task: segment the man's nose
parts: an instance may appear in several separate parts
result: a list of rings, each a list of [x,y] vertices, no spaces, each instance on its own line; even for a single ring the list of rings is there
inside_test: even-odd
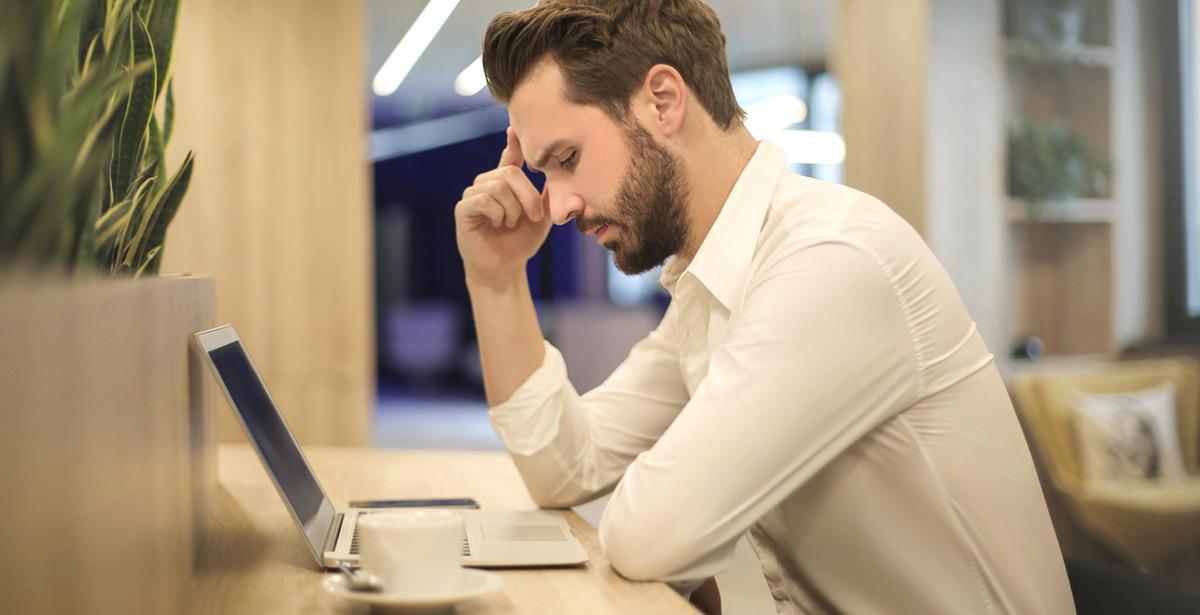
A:
[[[566,224],[577,217],[583,210],[583,201],[581,197],[566,190],[547,188],[549,192],[549,205],[551,220],[556,225]]]

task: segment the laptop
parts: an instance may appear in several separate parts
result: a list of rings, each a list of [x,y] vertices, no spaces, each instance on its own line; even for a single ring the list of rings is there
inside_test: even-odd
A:
[[[357,520],[365,515],[383,513],[387,508],[353,508],[337,511],[318,482],[289,428],[267,390],[233,326],[223,326],[195,334],[196,343],[227,397],[254,448],[318,563],[327,568],[336,568],[341,561],[357,566],[358,554]],[[561,513],[541,510],[525,511],[455,509],[464,519],[462,565],[470,567],[541,567],[579,565],[587,561],[587,554]]]

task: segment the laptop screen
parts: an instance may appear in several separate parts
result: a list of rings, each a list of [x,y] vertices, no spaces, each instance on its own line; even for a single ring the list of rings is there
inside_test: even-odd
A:
[[[326,497],[277,408],[270,397],[263,382],[254,368],[235,333],[233,342],[214,348],[205,344],[212,364],[246,430],[282,495],[307,537],[315,555],[320,559],[329,527],[334,515],[333,507]]]

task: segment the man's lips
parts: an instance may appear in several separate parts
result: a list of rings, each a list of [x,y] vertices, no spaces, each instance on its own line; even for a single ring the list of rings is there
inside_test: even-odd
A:
[[[595,232],[596,239],[598,243],[603,244],[603,239],[604,235],[608,228],[608,225],[602,225],[596,229]]]

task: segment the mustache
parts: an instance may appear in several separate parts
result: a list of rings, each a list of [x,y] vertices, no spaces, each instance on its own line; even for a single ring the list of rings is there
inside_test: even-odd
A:
[[[587,218],[577,218],[575,222],[580,233],[586,233],[590,231],[606,225],[617,227],[621,226],[616,220],[603,216],[596,216]]]

